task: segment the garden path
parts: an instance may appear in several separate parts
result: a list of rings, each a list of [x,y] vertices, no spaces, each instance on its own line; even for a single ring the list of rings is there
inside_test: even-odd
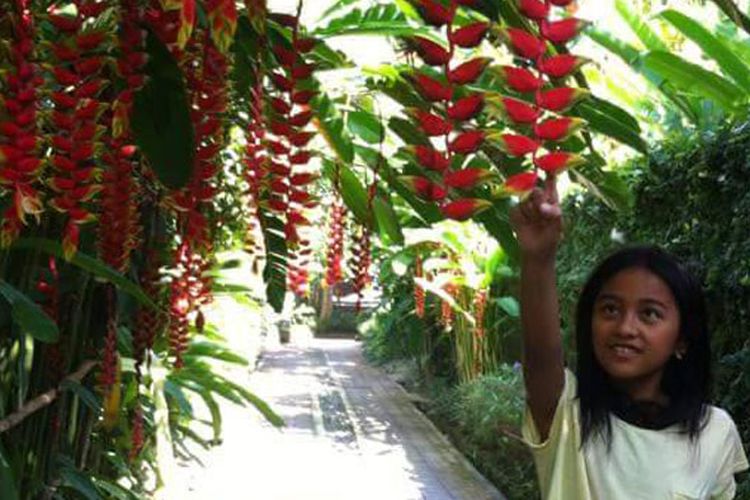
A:
[[[448,441],[413,405],[405,391],[380,370],[367,364],[362,357],[360,343],[349,339],[316,339],[292,337],[292,343],[268,345],[257,369],[250,377],[249,389],[269,403],[286,421],[286,427],[278,431],[255,413],[229,405],[225,407],[224,443],[207,455],[204,468],[192,467],[182,482],[180,500],[214,499],[295,500],[406,500],[417,499],[440,500],[479,500],[504,498]]]

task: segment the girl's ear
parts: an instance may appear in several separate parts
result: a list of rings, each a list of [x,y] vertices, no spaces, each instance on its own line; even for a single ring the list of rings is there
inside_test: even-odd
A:
[[[686,354],[688,348],[687,343],[683,340],[679,340],[676,345],[674,355],[678,360],[682,360]]]

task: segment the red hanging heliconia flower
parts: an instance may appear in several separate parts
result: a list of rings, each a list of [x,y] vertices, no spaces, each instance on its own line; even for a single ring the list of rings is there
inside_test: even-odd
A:
[[[531,19],[538,20],[546,19],[550,12],[550,8],[548,4],[540,0],[518,0],[518,6],[521,13],[525,16]]]
[[[542,59],[539,64],[540,71],[552,78],[564,78],[579,70],[580,67],[591,60],[571,54],[560,54]]]
[[[9,205],[3,214],[3,220],[0,229],[0,247],[7,247],[18,237],[22,229],[26,224],[26,218],[29,214],[38,220],[43,210],[43,206],[37,189],[42,166],[38,149],[39,143],[37,126],[38,90],[43,81],[36,65],[31,62],[35,48],[34,44],[35,28],[28,0],[16,0],[15,9],[9,8],[9,15],[14,19],[12,37],[8,46],[10,58],[7,72],[4,78],[0,73],[0,80],[4,80],[5,95],[0,98],[0,116],[8,116],[6,121],[0,120],[0,184],[12,193]]]
[[[459,221],[464,221],[491,207],[493,205],[490,201],[482,199],[475,199],[463,198],[441,205],[440,209],[443,215],[448,218]]]
[[[451,120],[458,121],[465,121],[473,118],[480,113],[484,106],[484,94],[479,93],[475,93],[460,99],[447,108],[446,113]]]
[[[534,35],[518,28],[508,28],[505,30],[501,30],[499,33],[504,40],[508,43],[512,50],[520,56],[534,61],[540,58],[546,51],[546,45],[543,39],[538,38]]]
[[[104,25],[81,34],[80,30],[72,31],[72,24],[58,29],[59,35],[51,50],[55,66],[52,68],[54,101],[52,120],[58,130],[51,157],[55,170],[48,183],[55,193],[49,205],[68,217],[63,232],[63,246],[66,258],[70,259],[76,253],[80,236],[80,226],[95,219],[92,200],[103,187],[97,183],[99,173],[98,156],[109,147],[99,133],[101,116],[111,119],[112,114],[103,112],[111,109],[110,103],[104,104],[99,97],[108,86],[108,81],[102,78],[103,60],[99,53],[113,42]],[[102,22],[98,17],[104,12],[97,8],[79,10],[75,17],[82,26],[87,23]],[[75,47],[76,58],[72,59],[56,57],[72,55],[54,48],[63,46]],[[56,7],[50,11],[50,15],[61,15]],[[88,5],[94,2],[82,2],[81,5]]]
[[[553,141],[561,141],[566,139],[579,130],[587,123],[581,118],[564,117],[562,118],[551,119],[535,124],[534,131],[537,137],[544,140]]]
[[[534,172],[526,172],[518,174],[512,176],[507,179],[504,185],[504,189],[508,192],[514,194],[526,194],[535,188],[539,179],[537,174]]]
[[[453,90],[449,85],[444,85],[440,82],[421,73],[417,73],[413,75],[412,79],[418,91],[423,98],[431,102],[448,101],[452,98]]]
[[[507,134],[501,134],[496,144],[507,154],[514,157],[519,157],[534,153],[539,149],[540,145],[538,142],[529,137],[523,135]]]
[[[410,40],[414,48],[425,63],[431,66],[442,66],[448,63],[451,59],[451,53],[442,46],[424,37],[415,37]]]
[[[449,151],[459,154],[469,154],[477,151],[485,140],[485,132],[478,130],[474,130],[461,133],[452,140],[449,145]]]
[[[481,75],[491,60],[490,58],[480,57],[468,61],[449,71],[447,77],[450,82],[457,85],[464,85],[474,83]]]
[[[342,201],[338,199],[332,204],[326,268],[326,285],[330,287],[335,287],[343,280],[343,269],[342,265],[344,248],[344,232],[346,209]]]
[[[443,136],[449,134],[453,128],[451,123],[437,115],[418,109],[414,109],[409,112],[418,120],[420,127],[425,134],[432,137],[439,136]]]
[[[478,168],[468,168],[446,173],[443,180],[446,185],[452,188],[459,189],[471,189],[484,182],[485,182],[494,175],[489,170]]]
[[[455,3],[447,6],[440,2],[440,0],[418,0],[419,7],[419,11],[422,17],[427,24],[437,27],[441,27],[445,25],[453,22],[456,10]]]
[[[522,93],[528,93],[535,92],[541,88],[544,83],[542,79],[534,75],[529,69],[509,66],[501,66],[493,72],[498,76],[514,91]]]
[[[404,185],[421,198],[427,201],[440,201],[446,198],[447,193],[445,188],[435,183],[424,177],[416,176],[399,176],[398,178]]]
[[[538,106],[547,110],[560,113],[566,111],[576,104],[582,99],[588,96],[590,92],[584,89],[567,87],[559,87],[539,92],[536,96],[536,101]]]
[[[580,19],[572,18],[568,18],[552,22],[542,21],[541,26],[541,34],[548,40],[557,44],[562,44],[566,43],[578,35],[582,29],[586,27],[589,23]]]
[[[498,99],[492,98],[488,100],[496,110],[516,124],[532,124],[536,122],[540,114],[539,110],[532,105],[520,100],[508,97],[501,97]]]
[[[419,165],[432,171],[442,172],[449,168],[450,164],[450,160],[440,152],[434,149],[433,147],[424,145],[417,145],[408,148],[415,156]]]
[[[569,168],[574,168],[586,163],[586,161],[582,156],[568,152],[559,151],[536,157],[534,161],[535,166],[547,172],[555,175]]]
[[[473,48],[479,45],[489,29],[489,24],[482,22],[476,22],[463,27],[449,34],[449,40],[456,45],[465,48]]]
[[[211,31],[211,34],[215,45],[225,55],[228,51],[233,41],[238,19],[235,0],[205,0],[205,8]]]
[[[415,311],[416,316],[423,319],[425,315],[425,291],[415,280],[414,287]],[[423,276],[422,257],[418,253],[415,259],[415,266],[414,275],[415,279],[424,277]]]

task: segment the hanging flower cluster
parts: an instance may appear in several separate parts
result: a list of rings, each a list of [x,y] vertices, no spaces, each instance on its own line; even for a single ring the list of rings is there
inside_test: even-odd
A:
[[[423,175],[402,176],[401,180],[421,199],[437,203],[445,217],[457,220],[465,220],[491,205],[489,201],[465,196],[464,192],[481,184],[491,176],[489,171],[478,168],[455,168],[459,163],[453,159],[475,153],[485,140],[485,133],[477,128],[472,121],[484,109],[485,99],[484,93],[471,91],[467,87],[479,79],[490,62],[489,58],[477,57],[462,61],[459,56],[460,51],[478,47],[489,29],[489,23],[477,22],[458,27],[454,23],[459,7],[470,7],[474,2],[470,0],[451,0],[447,5],[435,0],[422,0],[417,3],[424,22],[436,29],[436,37],[413,37],[406,42],[417,53],[425,65],[437,68],[440,76],[423,68],[410,75],[412,84],[429,106],[406,110],[418,127],[430,140],[430,144],[415,145],[410,148]]]
[[[331,207],[329,226],[329,231],[326,258],[326,271],[325,282],[328,287],[336,287],[343,279],[344,239],[346,220],[346,208],[340,196],[336,196]]]
[[[0,101],[0,116],[7,115],[7,120],[0,119],[0,184],[11,193],[9,206],[3,213],[3,220],[0,229],[0,246],[7,247],[17,238],[29,214],[38,219],[43,207],[38,193],[39,177],[42,163],[39,158],[39,133],[37,129],[37,114],[39,99],[37,88],[44,82],[38,68],[33,62],[34,48],[34,24],[29,7],[29,0],[15,0],[15,10],[13,18],[13,37],[10,48],[11,66],[4,78],[4,87],[7,92]]]
[[[130,254],[138,246],[140,235],[138,198],[139,186],[134,176],[138,163],[136,159],[136,149],[130,126],[130,115],[132,110],[134,95],[145,83],[143,70],[148,58],[145,52],[145,33],[140,27],[141,17],[137,3],[133,0],[120,0],[120,12],[119,55],[117,61],[118,74],[124,85],[114,101],[111,117],[112,136],[108,138],[109,145],[102,158],[108,167],[102,177],[101,210],[99,221],[99,250],[103,260],[123,274],[128,267]]]
[[[265,124],[263,112],[264,92],[262,71],[258,71],[255,75],[255,84],[251,90],[248,127],[246,133],[246,144],[244,154],[244,168],[241,173],[247,185],[246,196],[246,205],[248,212],[248,226],[245,239],[245,249],[253,258],[254,266],[263,251],[260,214],[264,180],[268,174],[268,154],[264,143],[265,135]]]
[[[351,273],[354,279],[354,288],[357,298],[355,309],[358,314],[361,310],[361,305],[364,291],[371,282],[371,278],[369,272],[371,265],[371,236],[369,228],[363,225],[357,225],[352,236],[352,254],[350,260],[350,265]]]
[[[414,287],[415,313],[420,318],[424,318],[425,314],[425,304],[426,294],[424,288],[417,283],[416,279],[424,277],[422,257],[418,254],[415,260],[415,267],[414,276],[415,280]]]
[[[453,306],[448,300],[441,300],[441,322],[445,329],[450,331],[454,320]],[[443,285],[443,290],[455,300],[459,290],[457,285],[454,282],[450,281]]]
[[[293,258],[289,263],[287,273],[288,287],[294,294],[301,298],[306,296],[308,292],[309,272],[313,250],[308,239],[304,238],[300,240],[298,249]]]
[[[498,34],[517,57],[525,61],[524,66],[506,66],[497,68],[496,73],[517,96],[493,96],[487,99],[491,110],[504,116],[516,131],[500,135],[500,144],[507,154],[516,157],[532,156],[533,171],[521,173],[508,178],[505,185],[506,190],[513,193],[524,193],[534,188],[539,177],[538,173],[540,169],[550,175],[554,175],[566,169],[578,166],[586,161],[580,156],[563,150],[558,145],[580,129],[585,123],[582,119],[562,115],[588,94],[587,90],[564,86],[564,79],[577,71],[586,59],[567,53],[549,54],[548,42],[560,46],[577,36],[586,23],[578,19],[570,17],[557,20],[549,20],[553,6],[566,7],[574,0],[519,0],[519,11],[538,28],[534,31],[517,28],[498,28]],[[542,147],[545,151],[539,154]]]
[[[305,129],[313,117],[313,112],[308,105],[317,92],[310,90],[310,79],[315,67],[304,58],[313,48],[316,43],[314,39],[302,37],[299,31],[299,16],[272,14],[271,18],[291,32],[291,45],[285,45],[280,41],[273,46],[272,50],[281,71],[269,71],[269,76],[276,90],[275,95],[270,97],[270,107],[273,111],[268,128],[274,137],[268,138],[266,143],[272,158],[269,165],[268,187],[271,194],[268,203],[271,209],[285,216],[285,233],[287,245],[292,249],[299,244],[300,238],[298,227],[310,225],[303,213],[304,209],[315,207],[317,203],[307,187],[316,177],[306,167],[313,155],[307,147],[316,134]]]
[[[75,15],[71,16],[61,9],[66,5],[56,4],[48,17],[58,36],[52,45],[53,75],[54,82],[51,97],[54,106],[52,121],[56,132],[52,138],[53,154],[51,160],[55,171],[48,183],[55,193],[50,203],[52,207],[68,217],[63,235],[63,245],[66,257],[71,258],[78,249],[80,226],[95,219],[93,199],[102,188],[98,181],[101,169],[97,162],[97,156],[106,148],[99,120],[108,106],[99,99],[109,84],[103,73],[106,53],[112,43],[110,32],[100,17],[108,6],[106,2],[82,1],[71,4],[75,9]]]
[[[211,281],[205,276],[210,263],[198,253],[193,251],[188,242],[182,242],[176,251],[175,273],[170,286],[170,306],[169,341],[171,353],[175,356],[174,367],[178,369],[185,365],[182,356],[188,347],[190,314],[195,312],[196,326],[202,327],[202,316],[200,309],[211,301]]]

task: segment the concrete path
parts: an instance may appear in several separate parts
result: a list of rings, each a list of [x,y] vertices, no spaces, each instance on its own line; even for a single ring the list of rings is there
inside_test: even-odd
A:
[[[227,407],[224,425],[225,444],[212,451],[204,469],[191,471],[186,490],[179,499],[328,500],[397,500],[426,499],[431,500],[500,499],[505,498],[467,462],[421,413],[414,408],[404,390],[379,370],[366,364],[361,355],[360,344],[352,340],[308,338],[288,345],[268,346],[257,371],[250,377],[250,390],[269,403],[288,423],[280,431],[246,409]]]

